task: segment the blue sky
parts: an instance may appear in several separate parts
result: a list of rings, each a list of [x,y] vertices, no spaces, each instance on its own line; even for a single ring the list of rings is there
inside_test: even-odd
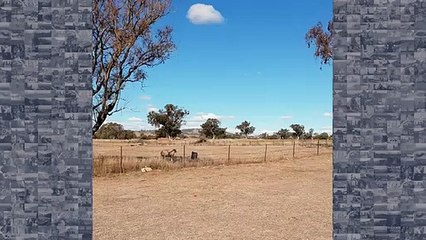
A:
[[[306,129],[312,128],[317,132],[331,132],[332,120],[332,65],[327,65],[320,69],[320,60],[314,58],[312,48],[307,48],[304,38],[306,31],[320,20],[325,25],[332,17],[332,1],[314,1],[310,0],[288,1],[267,0],[263,1],[230,1],[218,0],[204,1],[174,0],[172,12],[159,22],[159,26],[167,24],[173,27],[173,38],[177,49],[164,64],[146,70],[148,75],[143,88],[138,84],[127,85],[122,97],[126,99],[127,109],[108,118],[106,122],[118,122],[128,129],[137,130],[155,129],[146,122],[147,111],[161,108],[166,104],[171,103],[187,109],[190,113],[186,118],[186,124],[183,128],[199,127],[208,117],[220,118],[223,127],[227,127],[230,132],[235,131],[235,126],[247,119],[256,129],[256,133],[272,132],[282,128],[288,128],[291,123],[302,123]],[[195,5],[188,16],[188,11],[193,4],[202,4],[211,6]]]

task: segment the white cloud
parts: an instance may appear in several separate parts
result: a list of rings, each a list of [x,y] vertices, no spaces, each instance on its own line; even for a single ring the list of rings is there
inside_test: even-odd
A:
[[[191,23],[196,24],[214,24],[221,23],[225,20],[224,19],[220,12],[215,9],[212,5],[208,5],[199,3],[195,4],[193,4],[189,9],[187,13],[187,17]]]
[[[186,121],[183,125],[182,123],[181,129],[188,129],[201,128],[200,125],[202,124],[194,122]]]
[[[152,99],[151,96],[143,95],[139,97],[141,98],[139,99],[146,100],[151,100]]]
[[[191,121],[198,122],[203,122],[210,118],[219,119],[218,115],[217,115],[213,113],[201,113],[191,118]]]
[[[130,117],[128,120],[128,121],[133,122],[141,122],[144,121],[140,118],[136,117]]]
[[[259,135],[264,133],[268,133],[266,134],[271,135],[277,132],[278,131],[272,130],[258,130],[256,129],[254,133],[255,135]]]
[[[228,119],[232,119],[235,117],[233,116],[223,116],[217,115],[213,113],[204,113],[200,112],[202,113],[197,113],[196,116],[192,117],[190,120],[190,121],[199,122],[204,122],[208,119],[211,118],[221,120]]]
[[[235,134],[236,133],[241,132],[235,128],[228,128],[227,127],[226,132]]]
[[[186,121],[185,125],[182,126],[182,128],[187,128],[185,129],[192,128],[200,128],[200,125],[206,121],[207,119],[212,118],[220,120],[220,121],[230,119],[234,119],[235,117],[233,116],[219,115],[212,113],[197,112],[195,116],[192,117],[187,120]]]
[[[285,115],[280,117],[282,119],[290,119],[293,117],[291,116]]]
[[[326,112],[322,115],[326,117],[331,117],[332,115],[332,113],[328,112]]]
[[[149,112],[153,111],[157,112],[159,109],[150,104],[148,104],[147,107],[147,111]]]
[[[156,128],[154,126],[146,124],[132,123],[121,123],[125,129],[130,130],[136,131],[145,130],[156,130]]]
[[[323,127],[322,126],[321,131],[320,133],[325,132],[329,134],[333,133],[332,132],[332,127],[326,126],[327,127]]]

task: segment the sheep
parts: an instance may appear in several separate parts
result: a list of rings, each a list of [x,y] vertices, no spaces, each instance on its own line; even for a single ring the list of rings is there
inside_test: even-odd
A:
[[[171,151],[165,150],[161,151],[160,154],[163,159],[168,158],[170,158],[171,161],[173,161],[174,156],[177,151],[176,149],[172,149]]]

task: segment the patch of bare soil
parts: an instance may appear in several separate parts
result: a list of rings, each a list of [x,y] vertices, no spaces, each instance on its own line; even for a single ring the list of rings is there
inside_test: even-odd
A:
[[[332,174],[331,153],[307,158],[264,163],[182,169],[173,171],[154,171],[146,173],[141,172],[106,178],[94,178],[94,240],[124,239],[128,240],[137,239],[161,240],[174,239],[210,239],[214,240],[229,239],[260,239],[319,240],[332,238]]]

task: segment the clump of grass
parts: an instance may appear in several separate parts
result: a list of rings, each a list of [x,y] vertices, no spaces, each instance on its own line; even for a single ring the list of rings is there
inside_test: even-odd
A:
[[[120,156],[111,156],[99,155],[94,158],[93,167],[93,176],[106,176],[112,174],[120,174],[122,169],[124,173],[129,172],[135,172],[139,171],[144,167],[149,167],[153,169],[160,170],[168,170],[181,168],[182,164],[178,162],[173,163],[162,159],[149,159],[138,157],[123,157],[122,166],[120,164]]]
[[[180,168],[180,166],[176,163],[172,163],[172,162],[161,159],[149,159],[139,162],[144,166],[149,167],[153,169],[162,170],[168,170]]]
[[[158,158],[152,158],[150,159],[142,157],[123,157],[123,161],[122,166],[124,173],[131,172],[135,172],[139,171],[144,167],[149,167],[154,170],[161,170],[165,171],[174,170],[182,168],[221,165],[225,163],[225,161],[216,161],[211,158],[207,158],[192,160],[188,157],[185,162],[179,161],[173,162]],[[120,158],[119,156],[113,156],[99,155],[94,158],[93,169],[93,176],[97,177],[102,176],[106,176],[121,173]]]

